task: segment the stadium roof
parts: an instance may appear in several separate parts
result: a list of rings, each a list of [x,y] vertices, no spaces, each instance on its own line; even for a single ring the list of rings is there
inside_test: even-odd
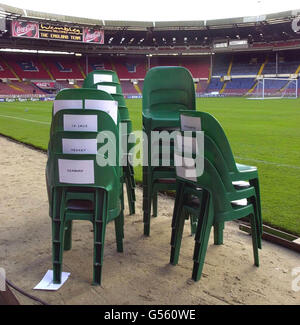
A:
[[[300,9],[258,16],[223,19],[195,21],[135,21],[105,20],[101,20],[54,14],[18,8],[6,5],[0,3],[0,12],[7,16],[30,19],[36,19],[56,21],[75,24],[94,25],[106,27],[114,27],[143,28],[147,28],[151,27],[155,28],[176,27],[185,27],[214,26],[240,24],[256,23],[260,21],[273,21],[278,23],[292,17],[297,17],[300,13]]]
[[[59,23],[76,26],[85,26],[104,29],[105,35],[105,41],[103,45],[76,44],[74,43],[62,44],[63,42],[55,41],[33,40],[19,39],[13,42],[16,49],[25,47],[50,49],[57,48],[64,51],[67,47],[74,52],[89,53],[129,53],[144,54],[149,53],[156,54],[181,53],[187,50],[191,53],[201,53],[212,52],[214,42],[218,40],[237,40],[246,39],[250,45],[264,43],[259,49],[267,49],[272,48],[272,42],[287,42],[287,48],[300,48],[295,41],[300,41],[300,34],[295,32],[292,28],[292,22],[300,13],[300,9],[259,16],[226,19],[190,21],[132,21],[110,20],[101,20],[46,13],[13,7],[0,3],[0,19],[6,19],[8,23],[13,19],[28,21]],[[12,47],[12,39],[8,32],[0,37],[0,44],[4,47]],[[227,51],[223,47],[215,51]]]

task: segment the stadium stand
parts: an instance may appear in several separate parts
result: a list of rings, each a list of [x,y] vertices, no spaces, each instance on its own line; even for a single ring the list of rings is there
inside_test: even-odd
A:
[[[4,53],[0,55],[0,77],[1,81],[0,95],[16,95],[33,94],[40,95],[54,93],[63,88],[80,88],[87,72],[99,69],[115,70],[120,80],[124,95],[128,96],[135,95],[141,95],[143,87],[143,81],[150,63],[150,67],[161,66],[182,66],[188,69],[194,78],[197,95],[215,92],[228,96],[244,95],[255,90],[256,76],[279,76],[288,78],[289,76],[300,72],[300,51],[282,51],[278,54],[274,53],[262,53],[258,52],[225,54],[217,54],[213,56],[212,72],[210,77],[210,56],[199,56],[195,57],[181,56],[154,56],[150,58],[139,56],[132,57],[112,56],[89,56],[88,61],[88,70],[86,66],[86,57],[55,55],[43,55]],[[37,81],[50,81],[55,82],[55,87],[44,89],[32,83]],[[279,82],[272,84],[270,81],[267,85],[269,92],[279,91],[278,87],[285,87]],[[225,75],[230,80],[223,80]],[[287,91],[292,87],[288,86]]]

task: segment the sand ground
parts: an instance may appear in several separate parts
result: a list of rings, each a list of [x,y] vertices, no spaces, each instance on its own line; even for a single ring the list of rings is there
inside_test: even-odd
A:
[[[93,234],[90,222],[75,221],[73,232],[73,249],[64,253],[63,270],[71,273],[70,278],[58,291],[52,292],[32,290],[34,286],[40,281],[48,269],[52,269],[51,240],[51,225],[48,213],[48,205],[44,171],[47,158],[45,154],[22,145],[0,137],[0,267],[5,268],[8,279],[24,290],[52,304],[157,305],[256,304],[300,304],[300,292],[292,291],[292,269],[300,266],[300,254],[263,240],[263,248],[260,252],[260,267],[256,268],[253,264],[251,237],[239,230],[237,223],[227,223],[224,234],[224,245],[218,246],[213,245],[211,236],[202,278],[197,284],[191,279],[194,239],[190,235],[188,222],[185,229],[179,263],[176,267],[169,264],[171,225],[173,199],[161,194],[159,198],[159,216],[152,220],[150,237],[143,237],[142,206],[142,190],[138,187],[136,191],[137,198],[135,215],[129,217],[127,206],[125,212],[125,228],[124,253],[116,253],[114,223],[108,225],[106,236],[102,286],[92,286]],[[17,293],[18,298],[22,304],[35,304],[30,300]]]

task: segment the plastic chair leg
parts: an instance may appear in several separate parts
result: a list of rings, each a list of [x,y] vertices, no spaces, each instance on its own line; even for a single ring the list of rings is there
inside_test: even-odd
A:
[[[202,273],[205,258],[211,229],[213,224],[213,209],[212,200],[210,199],[210,195],[207,193],[203,195],[204,205],[200,212],[198,221],[197,230],[195,238],[195,243],[194,254],[193,258],[194,262],[192,274],[192,280],[196,281],[200,280]]]
[[[132,186],[133,192],[132,190],[133,196],[133,200],[136,201],[136,199],[135,190],[134,190],[136,185],[134,175],[134,170],[133,166],[129,163],[130,178]]]
[[[66,251],[71,250],[72,246],[72,220],[70,220],[66,222],[65,232],[64,239],[64,250]]]
[[[254,262],[255,266],[259,267],[259,263],[258,246],[258,235],[257,230],[256,219],[254,215],[250,215],[251,228],[252,242],[254,258]]]
[[[184,185],[178,182],[178,186],[176,191],[176,195],[173,213],[172,224],[171,246],[170,261],[171,264],[176,265],[178,262],[181,244],[182,235],[184,226],[185,218],[185,211],[183,211],[183,197]]]
[[[128,203],[130,214],[130,215],[135,214],[135,197],[134,184],[132,178],[131,172],[129,168],[129,166],[124,166],[124,175],[126,186],[127,193]]]
[[[105,232],[106,228],[106,196],[103,191],[100,196],[99,190],[96,190],[95,210],[94,231],[94,259],[93,282],[94,285],[101,285],[102,273],[103,256],[104,250]]]
[[[146,236],[150,236],[150,223],[151,205],[151,201],[152,193],[150,183],[151,185],[151,176],[150,178],[147,172],[148,167],[144,167],[143,184],[143,213],[144,231],[144,235]]]
[[[256,198],[258,213],[258,222],[257,226],[258,226],[260,230],[260,232],[261,236],[263,231],[262,226],[263,228],[262,215],[261,205],[260,196],[260,191],[259,180],[258,178],[254,178],[254,179],[249,180],[250,185],[254,187],[256,194]]]
[[[217,245],[222,245],[223,243],[223,234],[224,226],[224,222],[219,222],[214,224],[214,244]]]
[[[259,203],[256,197],[252,197],[247,200],[253,205],[255,213],[254,215],[255,219],[256,230],[257,234],[257,238],[258,248],[261,249],[262,247],[262,226],[261,219],[259,213],[259,206],[258,208]],[[250,221],[251,223],[251,220]]]
[[[64,232],[64,190],[63,192],[55,190],[53,196],[54,205],[52,221],[52,243],[53,265],[53,283],[61,283],[62,266],[63,254]]]
[[[119,217],[114,220],[115,224],[116,241],[117,245],[117,252],[123,252],[123,222],[122,218],[123,212],[122,210],[121,213]]]
[[[153,195],[153,215],[152,215],[154,218],[157,217],[157,208],[158,204],[157,206],[158,202],[158,192],[154,192]]]
[[[182,213],[182,208],[179,208],[176,228],[175,227],[172,231],[171,246],[172,244],[171,250],[170,263],[174,265],[178,264],[179,257],[181,245],[182,237],[184,226],[185,220],[184,213]]]

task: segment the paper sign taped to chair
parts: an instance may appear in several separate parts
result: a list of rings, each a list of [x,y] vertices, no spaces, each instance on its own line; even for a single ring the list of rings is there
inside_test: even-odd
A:
[[[175,167],[176,171],[176,175],[179,177],[192,181],[196,182],[197,180],[197,172],[196,168],[189,168],[182,166],[177,166]]]
[[[193,117],[189,116],[181,115],[181,131],[201,131],[201,118],[199,117]]]
[[[98,122],[97,115],[81,115],[65,114],[63,119],[64,127],[64,131],[73,131],[96,132],[98,129]]]
[[[63,138],[62,141],[62,145],[63,153],[66,154],[97,154],[97,139],[69,139]]]
[[[110,115],[116,124],[117,124],[118,110],[118,103],[117,101],[109,100],[85,100],[85,109],[91,109],[103,111]]]
[[[176,149],[181,152],[190,153],[194,153],[198,154],[199,152],[198,143],[197,138],[195,138],[191,136],[187,136],[183,137],[181,134],[177,134],[179,135],[176,135],[176,141],[175,146],[176,144]]]
[[[32,289],[39,290],[58,290],[66,281],[70,275],[70,273],[66,272],[62,272],[61,279],[61,283],[59,284],[54,284],[53,281],[53,271],[49,269],[43,278],[38,285],[37,285]]]
[[[190,168],[195,167],[195,159],[188,157],[183,156],[185,155],[179,155],[176,153],[174,153],[174,158],[175,166],[182,166],[186,168]]]
[[[112,75],[104,74],[95,74],[94,77],[94,84],[101,82],[112,82],[113,80],[113,79]]]
[[[110,94],[116,94],[117,90],[116,92],[116,86],[102,85],[97,85],[97,89],[100,90],[107,92]]]
[[[59,183],[78,184],[95,184],[94,175],[94,160],[80,160],[62,159],[58,159],[59,179]]]
[[[55,115],[58,111],[66,109],[82,109],[83,107],[83,101],[81,100],[55,100],[53,104],[53,115]]]

